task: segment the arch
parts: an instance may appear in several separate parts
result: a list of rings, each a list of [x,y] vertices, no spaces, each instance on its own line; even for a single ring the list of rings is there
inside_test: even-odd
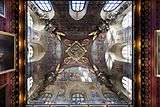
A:
[[[28,53],[28,60],[29,62],[33,62],[41,60],[44,56],[45,54],[45,50],[43,46],[41,44],[37,43],[30,43],[30,45],[28,45],[28,50],[29,48]]]
[[[88,2],[89,1],[69,1],[69,13],[71,17],[75,20],[79,20],[83,18],[85,15],[87,10]],[[78,5],[79,7],[80,8],[77,7]]]
[[[71,1],[71,7],[73,11],[78,12],[82,11],[85,7],[86,1]]]
[[[115,1],[106,1],[106,3],[102,9],[100,13],[101,18],[104,20],[112,18],[111,12],[113,14],[116,14],[120,8],[122,6],[119,6],[124,4],[124,2],[122,1],[117,1],[119,0]]]
[[[54,17],[55,13],[54,9],[50,1],[40,1],[38,0],[34,1],[30,1],[29,3],[30,7],[34,7],[30,9],[35,12],[37,16],[38,15],[41,19],[52,19]]]

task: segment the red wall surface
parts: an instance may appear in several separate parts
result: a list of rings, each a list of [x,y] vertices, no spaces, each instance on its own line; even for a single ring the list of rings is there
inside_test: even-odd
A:
[[[7,96],[7,100],[6,104],[7,102],[7,107],[12,107],[12,101],[13,95],[12,91],[13,87],[12,82],[12,73],[8,73],[4,74],[1,74],[0,77],[0,86],[5,85],[6,84],[5,88],[6,86],[6,96],[7,94],[6,98]]]
[[[15,11],[15,5],[14,7],[15,0],[4,0],[5,2],[5,17],[0,16],[0,31],[3,31],[13,33],[15,32],[14,27],[15,29],[15,20],[12,20],[15,18],[12,16],[16,16],[15,15],[14,9]]]
[[[14,9],[14,5],[12,4],[16,1],[14,0],[5,0],[5,17],[0,16],[0,31],[3,31],[11,33],[15,33],[14,26],[15,21],[13,19],[15,18],[13,17],[15,14]],[[12,80],[13,74],[11,71],[10,73],[0,74],[0,86],[4,85],[5,83],[6,85],[6,94],[7,100],[6,104],[7,102],[7,107],[12,107],[13,105],[12,101],[13,97],[12,99],[13,95],[12,91],[13,89],[13,82]]]

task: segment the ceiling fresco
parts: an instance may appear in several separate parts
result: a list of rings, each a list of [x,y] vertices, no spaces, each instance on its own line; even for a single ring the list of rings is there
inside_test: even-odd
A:
[[[67,1],[28,1],[27,6],[28,32],[27,36],[28,48],[28,64],[26,73],[27,89],[27,104],[132,104],[132,76],[133,72],[132,61],[132,25],[124,21],[127,17],[132,19],[131,12],[132,14],[132,1],[82,1],[73,1],[75,2]],[[69,6],[75,6],[72,8]]]

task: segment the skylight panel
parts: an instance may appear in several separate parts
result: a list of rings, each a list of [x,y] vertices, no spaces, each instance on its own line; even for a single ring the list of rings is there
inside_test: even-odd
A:
[[[106,1],[106,5],[104,7],[104,11],[112,11],[116,9],[122,2],[123,1]]]
[[[72,1],[71,4],[72,10],[78,12],[83,10],[85,6],[85,1]]]
[[[52,10],[52,6],[50,2],[48,1],[32,1],[37,7],[43,11],[46,11],[47,12]]]
[[[0,16],[4,16],[5,14],[5,7],[4,0],[1,0],[0,3]]]

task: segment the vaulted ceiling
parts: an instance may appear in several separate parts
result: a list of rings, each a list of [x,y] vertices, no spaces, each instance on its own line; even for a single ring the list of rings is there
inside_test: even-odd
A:
[[[88,4],[86,13],[82,19],[76,20],[71,17],[69,13],[69,1],[52,1],[51,4],[54,9],[54,17],[51,19],[44,19],[38,15],[34,8],[29,9],[32,17],[34,17],[33,20],[37,19],[33,24],[33,28],[38,28],[32,30],[35,32],[39,32],[40,38],[38,41],[33,38],[28,39],[29,44],[31,44],[33,48],[37,48],[37,52],[37,56],[41,56],[41,59],[37,61],[29,61],[30,65],[29,69],[34,79],[34,83],[31,89],[30,94],[33,98],[37,97],[39,93],[45,90],[48,85],[53,85],[55,81],[59,80],[59,81],[67,79],[62,76],[72,75],[76,75],[73,79],[77,80],[82,79],[82,82],[84,82],[85,77],[79,78],[83,73],[69,72],[74,69],[76,71],[84,69],[90,73],[88,73],[92,77],[96,77],[96,82],[97,82],[103,85],[111,91],[125,98],[122,91],[121,82],[116,82],[122,79],[124,63],[122,58],[118,56],[116,61],[115,59],[111,69],[107,66],[106,61],[106,51],[113,56],[120,52],[123,42],[118,44],[113,41],[110,41],[114,43],[106,42],[107,38],[107,33],[110,27],[111,23],[118,23],[119,26],[123,20],[115,19],[118,17],[122,19],[123,15],[120,17],[119,15],[123,13],[131,4],[127,3],[123,5],[117,13],[111,14],[115,16],[110,19],[102,19],[100,14],[106,2],[104,1],[89,1]],[[40,27],[38,25],[44,25],[45,27],[40,31],[36,30]],[[33,43],[36,44],[43,45],[43,47],[36,46],[34,47]],[[73,80],[69,76],[67,80]],[[113,50],[119,50],[117,51],[109,52]],[[33,6],[29,4],[31,8]],[[39,84],[38,88],[36,84]],[[33,56],[36,55],[34,52]],[[90,81],[89,79],[85,81]],[[37,92],[34,91],[37,90]]]
[[[89,3],[87,7],[87,11],[85,15],[82,19],[78,20],[75,20],[70,16],[69,11],[69,2],[67,1],[56,1],[52,2],[54,8],[56,12],[55,16],[52,20],[54,21],[58,28],[58,30],[66,34],[66,38],[74,40],[78,40],[87,38],[89,36],[88,34],[96,30],[98,30],[98,28],[100,24],[102,19],[101,18],[100,14],[99,14],[104,5],[104,2],[102,1],[95,1],[89,2]]]

